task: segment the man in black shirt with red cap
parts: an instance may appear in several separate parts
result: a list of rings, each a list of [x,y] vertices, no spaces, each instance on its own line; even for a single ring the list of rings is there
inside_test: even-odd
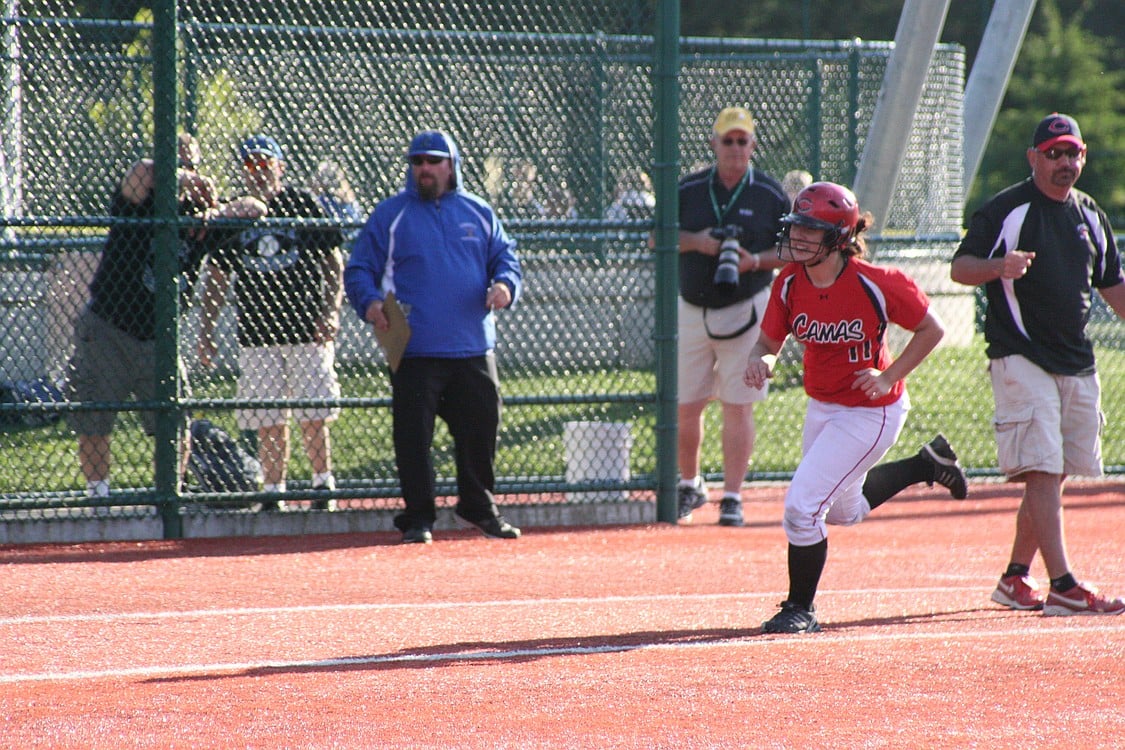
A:
[[[991,597],[994,602],[1017,610],[1042,610],[1045,615],[1122,614],[1125,610],[1124,600],[1102,596],[1091,586],[1078,582],[1070,570],[1063,528],[1062,485],[1070,475],[1100,476],[1102,472],[1100,433],[1103,420],[1093,346],[1086,333],[1095,288],[1119,317],[1125,317],[1125,278],[1111,226],[1092,197],[1074,188],[1086,162],[1087,148],[1074,117],[1054,112],[1039,123],[1027,152],[1031,177],[1000,192],[973,215],[967,232],[952,262],[951,279],[966,285],[984,285],[987,301],[985,336],[996,411],[994,421],[1000,470],[1012,480],[1025,484],[1010,561]],[[1037,551],[1041,553],[1051,583],[1045,599],[1028,571]]]

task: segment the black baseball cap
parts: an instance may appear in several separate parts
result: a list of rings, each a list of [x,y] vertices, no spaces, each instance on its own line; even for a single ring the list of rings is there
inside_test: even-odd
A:
[[[1082,139],[1081,133],[1077,122],[1073,117],[1055,112],[1045,117],[1036,127],[1033,138],[1033,146],[1041,151],[1045,151],[1061,143],[1071,143],[1080,149],[1084,149],[1086,145]]]

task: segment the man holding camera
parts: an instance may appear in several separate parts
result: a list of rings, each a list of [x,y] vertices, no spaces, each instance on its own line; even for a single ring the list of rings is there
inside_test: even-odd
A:
[[[728,107],[719,112],[709,139],[716,163],[679,181],[679,254],[678,370],[679,400],[678,463],[681,477],[678,492],[680,522],[689,523],[694,510],[707,502],[707,491],[700,472],[704,409],[712,398],[722,404],[722,446],[724,479],[719,521],[720,525],[742,526],[741,489],[755,442],[753,404],[765,399],[767,388],[749,388],[742,377],[750,350],[756,341],[774,270],[782,265],[774,249],[789,202],[778,181],[750,164],[757,144],[753,116],[743,107]]]

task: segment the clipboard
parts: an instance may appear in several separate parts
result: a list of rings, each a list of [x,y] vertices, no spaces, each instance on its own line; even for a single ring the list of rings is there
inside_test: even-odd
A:
[[[390,292],[386,295],[383,305],[383,311],[387,318],[390,327],[385,331],[373,327],[377,341],[384,351],[391,371],[395,373],[400,365],[407,344],[411,336],[411,330],[404,311],[395,298],[394,293]]]

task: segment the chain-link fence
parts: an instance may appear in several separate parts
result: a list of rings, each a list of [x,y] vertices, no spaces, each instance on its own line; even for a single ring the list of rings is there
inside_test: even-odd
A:
[[[498,500],[523,523],[652,519],[658,457],[658,359],[657,303],[677,291],[659,287],[648,239],[653,219],[654,49],[648,3],[577,0],[562,4],[217,2],[157,3],[157,18],[126,3],[62,2],[9,3],[5,23],[2,190],[5,220],[0,262],[0,375],[7,403],[0,406],[0,506],[7,519],[56,520],[95,515],[146,521],[136,535],[234,533],[383,528],[401,501],[391,445],[390,388],[384,358],[367,326],[344,303],[333,363],[340,395],[302,388],[287,398],[253,398],[240,391],[240,315],[312,304],[302,295],[323,293],[337,243],[343,255],[372,206],[403,188],[406,143],[421,128],[453,132],[464,152],[464,184],[490,201],[519,245],[527,289],[518,307],[496,313],[504,412],[496,467]],[[679,112],[681,174],[711,157],[705,141],[717,110],[732,103],[749,107],[758,119],[759,166],[778,176],[793,168],[847,183],[854,175],[891,48],[883,42],[810,43],[683,39]],[[934,58],[879,258],[906,266],[930,290],[952,329],[949,344],[914,377],[915,411],[905,442],[940,427],[977,472],[995,465],[973,292],[948,283],[947,265],[960,224],[962,50],[942,45]],[[251,192],[251,163],[263,154],[238,149],[250,135],[264,134],[283,160],[282,182],[294,189],[291,210],[256,218],[251,203],[203,225],[181,178],[182,205],[170,236],[159,204],[160,178],[173,170],[171,151],[154,151],[162,102],[175,102],[175,130],[193,135],[200,147],[195,170],[224,205]],[[758,416],[760,436],[751,477],[786,477],[796,464],[803,402],[796,363],[790,360]],[[237,444],[239,481],[218,482],[202,457],[188,463],[183,494],[160,491],[161,477],[177,477],[179,431],[189,416],[217,427]],[[300,283],[273,289],[283,300],[239,294],[239,246],[254,236],[254,263],[276,263],[298,244],[317,250]],[[264,430],[240,409],[307,409],[329,418],[327,440],[294,420],[286,430]],[[439,423],[433,451],[440,493],[456,495],[452,442]],[[143,350],[120,358],[106,342],[106,318],[118,330],[146,320]],[[259,492],[266,472],[287,454],[284,492]],[[721,466],[717,427],[711,424],[703,469],[714,478]],[[102,384],[80,392],[73,372],[81,359]],[[174,18],[174,43],[161,45],[161,10]],[[1109,436],[1106,459],[1121,465],[1125,446]],[[114,241],[130,260],[116,267],[107,262]],[[336,490],[314,488],[330,467]],[[118,412],[111,435],[105,436],[104,411]],[[302,325],[286,312],[267,325]],[[148,393],[117,393],[134,380]],[[151,174],[134,174],[143,159],[151,159]],[[175,351],[186,369],[176,378]],[[95,314],[88,313],[95,277]]]

